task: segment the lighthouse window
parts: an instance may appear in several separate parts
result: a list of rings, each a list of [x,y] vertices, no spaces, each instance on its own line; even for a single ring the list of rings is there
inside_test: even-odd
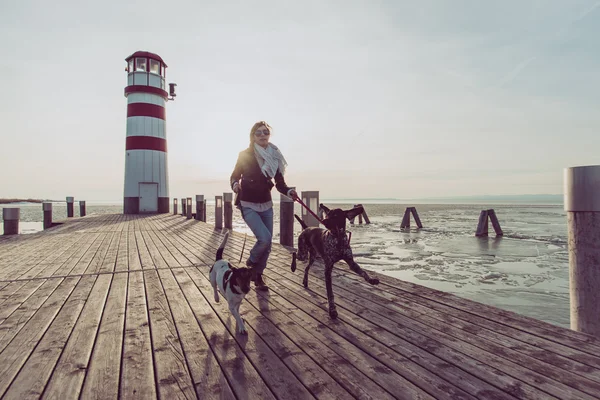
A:
[[[146,58],[136,58],[136,71],[140,71],[145,72],[146,70]]]
[[[134,71],[134,60],[132,59],[130,59],[128,63],[128,72],[130,72],[130,73]]]
[[[160,62],[152,59],[149,60],[150,67],[149,72],[155,74],[159,75],[160,73]]]

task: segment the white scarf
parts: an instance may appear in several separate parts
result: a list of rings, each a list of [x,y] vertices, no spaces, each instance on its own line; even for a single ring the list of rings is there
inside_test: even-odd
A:
[[[279,169],[282,175],[285,174],[285,170],[287,163],[282,153],[276,146],[271,143],[269,143],[266,149],[255,143],[254,148],[256,157],[263,174],[268,178],[273,178]]]

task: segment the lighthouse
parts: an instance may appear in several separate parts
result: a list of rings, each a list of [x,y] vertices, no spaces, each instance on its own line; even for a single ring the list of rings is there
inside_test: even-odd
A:
[[[165,80],[167,66],[161,57],[156,54],[144,51],[137,51],[125,59],[127,63],[127,85],[124,90],[127,102],[126,147],[123,210],[125,214],[154,213],[167,213],[169,209],[169,196],[165,106],[168,100],[174,100],[176,84],[170,84],[167,93]]]

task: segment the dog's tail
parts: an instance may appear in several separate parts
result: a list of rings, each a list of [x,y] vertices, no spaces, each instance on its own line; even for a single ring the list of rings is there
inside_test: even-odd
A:
[[[216,261],[218,261],[222,259],[223,258],[223,254],[224,248],[228,239],[229,233],[229,231],[227,231],[216,253]]]
[[[307,227],[306,223],[303,221],[302,220],[300,217],[295,214],[294,213],[294,217],[297,219],[300,224],[302,228],[302,229],[306,229]]]

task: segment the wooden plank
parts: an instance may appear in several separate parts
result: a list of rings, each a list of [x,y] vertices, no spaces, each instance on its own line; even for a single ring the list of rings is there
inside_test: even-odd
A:
[[[0,304],[0,325],[17,309],[45,282],[41,279],[39,280],[24,282],[14,282],[18,287],[19,285],[18,291],[5,301]]]
[[[121,376],[120,393],[121,398],[146,400],[157,398],[154,374],[153,354],[152,350],[144,284],[144,278],[141,272],[130,272],[129,277],[125,329],[125,339],[123,353],[123,367]]]
[[[59,360],[43,394],[43,399],[54,399],[59,400],[79,397],[95,340],[105,304],[112,277],[111,275],[99,275],[96,281],[88,299]]]
[[[118,394],[124,323],[125,319],[125,309],[128,274],[114,274],[102,318],[84,382],[81,395],[82,398],[117,398]]]
[[[129,243],[128,237],[129,233],[127,230],[123,230],[120,235],[117,253],[117,257],[114,271],[127,271],[129,268],[128,263],[129,259],[128,248],[128,241]],[[127,227],[123,221],[123,228]]]
[[[232,335],[226,330],[210,305],[186,272],[193,269],[179,270],[173,272],[192,310],[199,325],[223,371],[227,377],[232,389],[238,398],[253,399],[275,399],[275,397],[267,386]]]
[[[31,398],[39,398],[42,393],[58,359],[84,306],[96,278],[95,276],[88,276],[81,279],[50,326],[33,351],[7,391],[2,399],[9,400],[20,400],[26,397]]]
[[[184,356],[165,295],[155,270],[149,270],[144,272],[145,283],[150,320],[151,332],[159,397],[169,399],[181,398],[192,399],[196,398],[195,389]]]
[[[5,347],[0,354],[0,396],[2,396],[29,356],[38,342],[58,313],[60,309],[73,290],[80,278],[66,278],[57,289],[19,332],[17,336],[11,341],[9,346]]]
[[[165,291],[188,366],[190,370],[198,398],[209,399],[218,399],[222,398],[235,399],[232,390],[218,364],[186,300],[173,276],[172,271],[166,270],[159,270],[159,275]]]
[[[19,332],[23,327],[52,294],[58,286],[62,283],[63,279],[50,279],[44,282],[36,292],[31,296],[0,325],[0,351],[1,353]]]
[[[50,276],[67,276],[78,264],[83,263],[86,268],[89,263],[90,257],[88,255],[88,260],[86,264],[84,258],[89,252],[92,258],[96,250],[100,245],[104,237],[97,233],[83,235],[85,236],[85,242],[77,252],[65,260],[65,262]]]

